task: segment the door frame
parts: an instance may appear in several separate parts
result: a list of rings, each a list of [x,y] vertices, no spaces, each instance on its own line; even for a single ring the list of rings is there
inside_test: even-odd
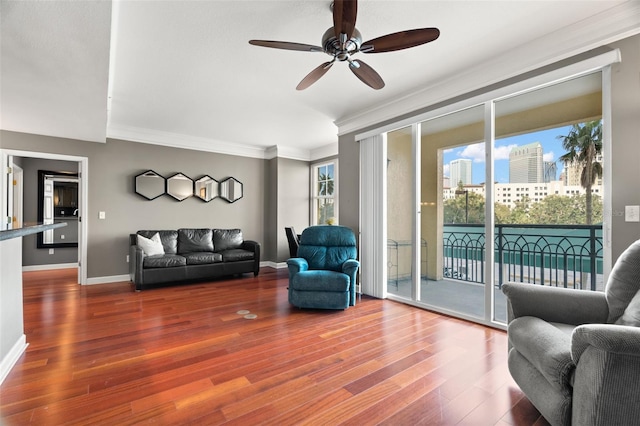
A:
[[[82,285],[87,285],[87,248],[88,226],[88,157],[50,153],[7,149],[0,149],[0,155],[2,159],[2,164],[8,166],[10,157],[19,157],[45,159],[53,160],[72,161],[78,163],[78,191],[80,211],[79,214],[78,259],[78,283]],[[1,198],[3,216],[9,215],[9,208],[13,203],[13,191],[7,191],[7,196]],[[7,180],[8,174],[2,172],[3,187],[8,184]]]

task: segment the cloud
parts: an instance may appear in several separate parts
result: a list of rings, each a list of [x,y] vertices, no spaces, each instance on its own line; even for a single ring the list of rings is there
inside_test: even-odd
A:
[[[462,150],[459,154],[459,157],[472,159],[476,163],[481,163],[485,161],[485,143],[479,143],[477,144],[469,145]]]
[[[485,162],[485,143],[479,143],[477,144],[469,145],[459,153],[459,157],[472,159],[476,163],[480,163]],[[504,160],[509,158],[509,154],[511,150],[517,146],[517,144],[513,144],[505,146],[496,146],[494,150],[494,160]]]
[[[494,150],[494,159],[497,160],[508,160],[509,158],[510,151],[518,146],[517,144],[510,144],[512,145],[502,146],[496,146]]]
[[[555,157],[553,151],[549,151],[551,152],[545,153],[543,155],[543,161],[547,162],[551,162],[555,160]]]

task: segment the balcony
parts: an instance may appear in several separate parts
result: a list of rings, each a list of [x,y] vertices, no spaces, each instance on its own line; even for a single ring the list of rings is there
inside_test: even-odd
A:
[[[602,225],[496,225],[494,246],[495,264],[495,280],[494,287],[496,320],[506,321],[506,303],[500,289],[502,282],[511,281],[592,291],[604,291],[602,232]],[[421,277],[420,300],[428,305],[479,318],[484,316],[485,244],[484,225],[444,225],[443,230],[442,262],[443,266],[442,280],[431,280],[426,277],[426,258],[427,242],[421,242]],[[388,240],[388,292],[401,297],[411,298],[411,246],[410,242]]]

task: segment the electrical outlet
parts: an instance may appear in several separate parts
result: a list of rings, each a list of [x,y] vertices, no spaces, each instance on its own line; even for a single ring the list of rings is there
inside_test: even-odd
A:
[[[54,254],[54,250],[55,249],[51,248],[49,250],[49,255],[53,255]]]
[[[62,240],[66,239],[65,238],[65,235],[61,235],[60,238]]]
[[[127,255],[126,258],[126,262],[129,263],[129,255]]]

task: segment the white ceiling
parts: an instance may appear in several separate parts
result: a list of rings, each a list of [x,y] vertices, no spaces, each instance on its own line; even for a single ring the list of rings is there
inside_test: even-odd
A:
[[[410,28],[439,27],[441,38],[426,45],[390,53],[358,55],[379,72],[387,86],[377,92],[360,82],[343,62],[335,65],[324,77],[305,91],[295,91],[296,84],[311,70],[330,58],[324,54],[270,49],[248,45],[250,39],[279,40],[319,45],[323,32],[333,24],[329,1],[211,1],[11,1],[1,0],[0,125],[1,129],[102,142],[108,137],[260,157],[275,146],[279,155],[307,159],[329,152],[337,144],[338,122],[380,110],[380,106],[408,99],[418,90],[424,105],[430,99],[424,88],[435,89],[456,76],[472,75],[473,84],[488,84],[499,78],[556,60],[638,32],[639,1],[433,1],[359,0],[357,26],[365,40]]]

